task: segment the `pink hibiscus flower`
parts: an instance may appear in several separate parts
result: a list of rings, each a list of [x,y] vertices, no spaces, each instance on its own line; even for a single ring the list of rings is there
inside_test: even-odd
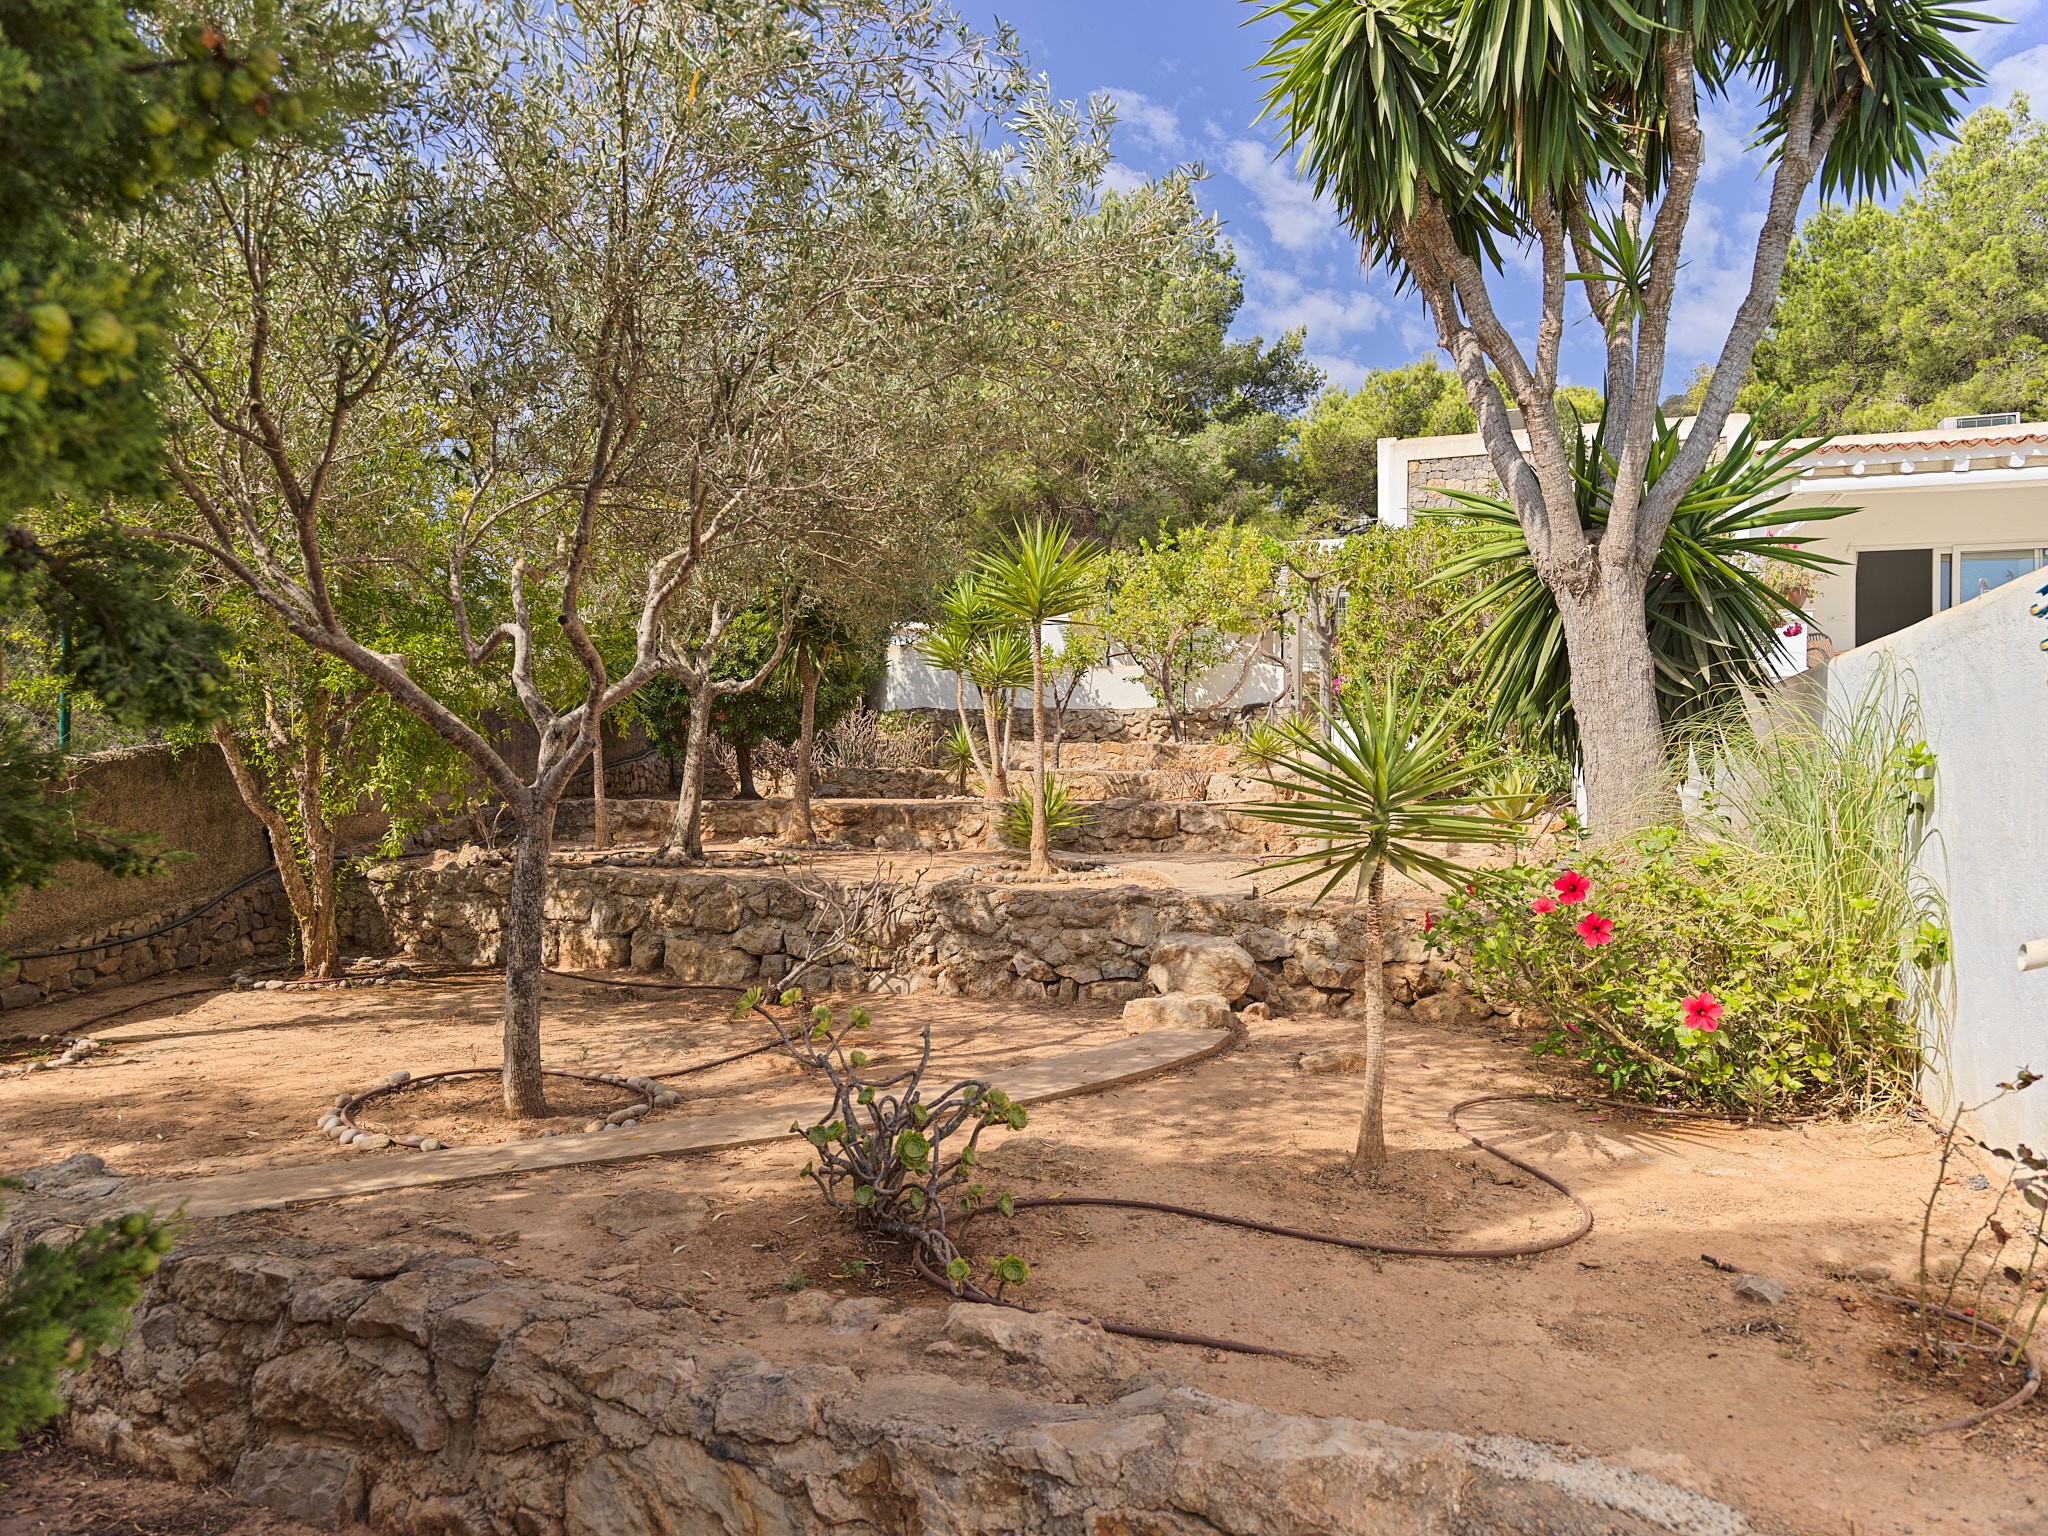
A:
[[[1590,910],[1575,926],[1575,931],[1587,948],[1596,948],[1611,942],[1614,928],[1613,921]]]

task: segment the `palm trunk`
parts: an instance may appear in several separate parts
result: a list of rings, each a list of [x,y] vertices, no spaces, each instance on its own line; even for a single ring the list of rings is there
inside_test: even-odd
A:
[[[956,671],[956,706],[962,731],[968,746],[975,773],[987,782],[989,772],[982,763],[964,701],[965,681]],[[965,792],[965,767],[962,771],[962,794]]]
[[[1578,726],[1590,828],[1603,840],[1611,840],[1676,813],[1676,793],[1666,760],[1655,686],[1655,665],[1645,624],[1643,584],[1620,573],[1603,571],[1589,593],[1556,592],[1571,665],[1573,710]]]
[[[516,1118],[537,1118],[548,1114],[541,1071],[540,1019],[545,901],[555,808],[551,803],[534,807],[518,826],[502,943],[505,980],[503,1099],[507,1113]]]
[[[797,658],[801,688],[800,725],[793,773],[790,817],[785,840],[804,844],[815,841],[811,804],[816,704],[822,672],[815,657],[806,649]]]
[[[599,851],[610,847],[610,839],[603,727],[600,715],[592,757],[593,814],[593,847]]]
[[[1033,622],[1031,634],[1033,729],[1035,757],[1029,864],[1029,871],[1034,874],[1049,874],[1052,869],[1047,811],[1047,772],[1042,635],[1042,626]]]
[[[1382,904],[1385,865],[1377,865],[1367,885],[1364,915],[1364,940],[1361,961],[1366,980],[1361,992],[1365,1033],[1364,1102],[1353,1160],[1353,1167],[1366,1171],[1380,1167],[1386,1160],[1384,1123],[1385,1053],[1384,913]]]
[[[995,705],[992,701],[991,690],[983,689],[982,694],[982,710],[990,757],[989,792],[993,800],[998,801],[1008,798],[1009,791],[1005,748],[1000,734]]]
[[[703,785],[712,699],[708,682],[692,689],[688,729],[682,767],[682,780],[676,822],[664,849],[665,853],[693,861],[703,859],[702,824]]]

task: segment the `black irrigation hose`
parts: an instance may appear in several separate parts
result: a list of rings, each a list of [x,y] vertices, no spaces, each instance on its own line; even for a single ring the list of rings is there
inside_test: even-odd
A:
[[[1069,1207],[1099,1207],[1165,1214],[1317,1244],[1386,1255],[1447,1260],[1527,1257],[1565,1247],[1582,1239],[1594,1226],[1592,1207],[1557,1177],[1464,1129],[1458,1118],[1463,1111],[1488,1102],[1555,1102],[1558,1096],[1545,1093],[1495,1093],[1476,1096],[1459,1102],[1448,1111],[1451,1125],[1465,1140],[1563,1194],[1579,1212],[1579,1222],[1570,1233],[1528,1243],[1482,1248],[1438,1248],[1321,1233],[1164,1202],[1105,1196],[1058,1196],[1012,1200],[1012,1210]],[[1097,1320],[1105,1332],[1128,1337],[1255,1355],[1305,1358],[1299,1352],[1224,1338]],[[929,1266],[921,1249],[913,1249],[913,1264],[923,1279],[954,1296],[1029,1312],[1038,1310],[964,1283],[958,1287]],[[966,1214],[962,1226],[993,1209],[984,1205]]]
[[[1923,1437],[1954,1430],[1972,1428],[2025,1403],[2037,1393],[2041,1385],[2042,1374],[2040,1366],[2029,1349],[2002,1328],[1995,1329],[1973,1314],[1944,1306],[1933,1305],[1908,1296],[1894,1294],[1885,1298],[1911,1311],[1930,1312],[1952,1320],[1970,1324],[1974,1331],[1993,1332],[1999,1342],[2011,1345],[2026,1363],[2026,1378],[2023,1385],[2006,1399],[1972,1414],[1909,1431]]]
[[[10,952],[7,957],[14,962],[86,954],[127,945],[159,936],[189,924],[245,889],[267,878],[277,878],[276,866],[272,865],[257,871],[184,914],[144,933],[109,938],[100,942],[32,952]]]

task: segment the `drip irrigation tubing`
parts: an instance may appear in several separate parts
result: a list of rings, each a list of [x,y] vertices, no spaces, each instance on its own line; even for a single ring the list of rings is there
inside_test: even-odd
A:
[[[1576,1208],[1579,1220],[1571,1232],[1527,1243],[1471,1248],[1432,1247],[1318,1232],[1170,1203],[1122,1197],[1080,1195],[1013,1199],[1012,1211],[1047,1208],[1095,1207],[1168,1215],[1306,1242],[1369,1253],[1443,1260],[1524,1258],[1570,1246],[1589,1234],[1595,1222],[1592,1207],[1559,1178],[1467,1130],[1459,1121],[1461,1113],[1482,1104],[1497,1102],[1556,1102],[1557,1096],[1544,1093],[1495,1093],[1466,1098],[1453,1106],[1447,1115],[1453,1128],[1470,1143],[1560,1193]],[[1105,1332],[1127,1337],[1254,1355],[1305,1358],[1301,1352],[1226,1338],[1096,1319]],[[913,1263],[922,1279],[958,1297],[1027,1312],[1038,1310],[965,1283],[958,1286],[930,1267],[921,1248],[913,1250]],[[995,1208],[984,1205],[966,1214],[961,1227]]]
[[[191,923],[241,891],[265,879],[278,877],[275,865],[270,865],[253,873],[182,915],[142,933],[110,937],[99,942],[30,952],[9,952],[7,958],[13,961],[22,961],[80,955],[123,946],[162,935]]]
[[[1972,1313],[1929,1303],[1907,1296],[1895,1294],[1885,1298],[1911,1311],[1931,1313],[1955,1321],[1969,1324],[1974,1330],[1993,1334],[1998,1342],[2012,1346],[2026,1366],[2026,1379],[2020,1388],[2002,1401],[1971,1414],[1908,1431],[1918,1436],[1926,1437],[1945,1432],[1973,1428],[2022,1405],[2035,1396],[2041,1385],[2042,1371],[2030,1349],[2003,1328],[1994,1328]]]

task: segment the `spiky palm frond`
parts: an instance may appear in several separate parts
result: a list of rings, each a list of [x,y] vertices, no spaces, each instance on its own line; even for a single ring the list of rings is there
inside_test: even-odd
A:
[[[1278,727],[1290,744],[1265,782],[1293,798],[1245,806],[1245,814],[1324,841],[1326,847],[1261,863],[1261,869],[1302,867],[1276,890],[1324,877],[1318,902],[1349,876],[1360,894],[1381,864],[1411,878],[1427,876],[1452,884],[1465,872],[1439,845],[1491,845],[1514,841],[1518,827],[1489,813],[1485,797],[1472,794],[1470,784],[1494,765],[1459,754],[1451,738],[1446,705],[1427,713],[1396,677],[1363,700],[1348,694],[1338,699],[1327,740],[1317,735],[1312,723],[1291,719]]]
[[[1645,603],[1661,718],[1670,731],[1724,711],[1768,683],[1780,625],[1807,615],[1762,579],[1765,560],[1815,571],[1840,562],[1806,547],[1807,539],[1780,531],[1788,516],[1777,510],[1799,474],[1799,460],[1813,445],[1788,436],[1762,444],[1747,425],[1680,499],[1649,581]],[[1513,729],[1526,744],[1576,758],[1577,738],[1564,629],[1555,598],[1535,571],[1519,520],[1510,504],[1498,497],[1444,490],[1456,509],[1433,514],[1479,524],[1487,536],[1442,567],[1432,581],[1447,584],[1478,576],[1482,583],[1446,616],[1452,623],[1490,614],[1490,620],[1465,657],[1477,664],[1495,730]],[[1615,464],[1596,431],[1569,436],[1581,522],[1594,531],[1605,524]],[[1682,446],[1678,426],[1660,414],[1645,483],[1653,486]],[[1824,521],[1855,508],[1800,509],[1798,522]]]
[[[1039,522],[1016,530],[986,559],[978,575],[978,588],[999,616],[1017,624],[1038,625],[1065,617],[1092,605],[1099,598],[1103,577],[1103,557],[1094,547],[1075,539],[1063,522]]]

